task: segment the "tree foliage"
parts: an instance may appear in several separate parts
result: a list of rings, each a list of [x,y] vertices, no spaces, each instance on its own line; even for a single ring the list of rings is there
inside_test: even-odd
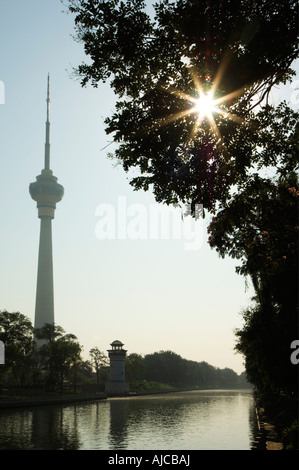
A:
[[[145,371],[144,376],[146,380],[153,381],[177,387],[197,387],[202,388],[218,387],[247,388],[249,385],[245,378],[237,375],[234,371],[228,368],[222,369],[213,366],[205,362],[198,362],[182,358],[181,356],[171,351],[161,351],[145,355],[144,360]]]
[[[0,373],[0,385],[5,384],[8,386],[36,386],[62,390],[64,381],[67,378],[74,386],[76,382],[77,371],[82,361],[80,353],[82,348],[79,344],[75,335],[71,334],[66,334],[61,326],[49,324],[45,324],[43,328],[34,331],[31,321],[25,316],[18,312],[11,313],[4,311],[0,313],[0,340],[5,344],[5,364],[1,366]]]
[[[236,332],[237,339],[236,350],[244,356],[245,360],[245,364],[248,380],[256,386],[260,393],[275,394],[278,396],[283,393],[287,396],[297,397],[298,391],[298,368],[291,363],[290,358],[291,351],[290,346],[297,328],[298,321],[297,316],[290,316],[287,323],[284,317],[278,306],[266,310],[264,305],[257,302],[253,306],[243,310],[244,327]]]
[[[80,355],[82,348],[76,340],[77,340],[76,336],[72,334],[64,334],[65,332],[62,327],[51,324],[46,324],[38,331],[38,338],[46,341],[38,350],[38,355],[41,359],[41,363],[42,369],[46,371],[47,377],[47,383],[50,388],[59,385],[61,391],[63,391],[64,379],[72,379],[75,384],[76,382],[76,375],[77,369],[82,360]]]
[[[74,13],[78,40],[82,42],[90,62],[78,66],[77,70],[83,86],[90,82],[93,86],[108,79],[118,98],[114,114],[106,120],[106,131],[113,134],[115,142],[120,143],[114,155],[127,171],[132,168],[139,170],[140,174],[132,179],[131,183],[135,189],[152,189],[157,201],[169,204],[184,203],[201,204],[210,211],[214,211],[219,203],[225,203],[233,186],[243,181],[251,165],[256,143],[249,138],[254,133],[252,108],[266,99],[273,86],[290,79],[293,73],[291,65],[298,53],[297,24],[297,6],[295,1],[261,0],[214,0],[163,0],[153,5],[154,15],[150,14],[146,3],[141,0],[69,0],[69,10]],[[221,100],[220,113],[213,113],[214,125],[204,118],[198,126],[198,115],[192,111],[194,104],[190,98],[198,96],[198,85],[205,91],[213,89],[214,97]]]
[[[236,350],[244,355],[247,371],[251,380],[260,388],[291,393],[297,392],[298,378],[296,367],[290,362],[290,346],[298,332],[298,201],[299,194],[298,171],[298,115],[283,103],[276,109],[269,107],[258,114],[256,118],[261,124],[260,132],[254,137],[258,146],[263,141],[264,147],[255,160],[256,167],[226,205],[214,216],[209,228],[209,243],[222,257],[229,256],[239,260],[240,265],[236,267],[237,272],[251,278],[256,294],[253,306],[244,311],[244,329],[237,331]],[[260,171],[261,164],[268,171],[263,175]]]
[[[33,346],[33,328],[29,319],[24,315],[17,312],[10,313],[6,311],[0,311],[0,340],[5,344],[5,365],[2,365],[0,370],[2,378],[6,378],[12,382],[13,384],[20,385],[26,384],[28,379],[27,375],[30,367],[30,356]]]
[[[106,355],[101,351],[100,351],[98,347],[93,347],[89,352],[91,359],[91,361],[92,365],[96,372],[97,384],[98,386],[99,382],[99,375],[101,368],[108,366],[109,361]]]
[[[126,357],[125,370],[125,374],[126,380],[130,383],[146,379],[145,378],[145,366],[144,359],[141,355],[134,353],[131,354]]]
[[[295,174],[290,174],[287,180],[272,181],[258,177],[254,175],[245,190],[237,195],[226,208],[219,212],[214,218],[209,228],[210,236],[209,241],[211,246],[216,248],[222,258],[226,255],[241,260],[241,265],[236,268],[238,272],[251,277],[260,302],[268,300],[280,305],[284,305],[286,309],[294,309],[297,304],[296,288],[298,284],[298,200],[299,193],[298,180]]]

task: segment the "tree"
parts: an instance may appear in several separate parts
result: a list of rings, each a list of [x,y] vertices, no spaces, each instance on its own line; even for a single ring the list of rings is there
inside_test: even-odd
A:
[[[79,65],[77,69],[82,85],[91,84],[96,87],[99,82],[108,80],[119,99],[114,114],[106,120],[106,132],[114,135],[114,141],[120,144],[114,155],[127,171],[131,168],[140,169],[140,175],[133,178],[131,183],[135,189],[152,189],[157,201],[172,204],[184,203],[201,204],[210,211],[214,211],[229,198],[231,188],[243,181],[252,162],[252,153],[256,145],[248,137],[248,120],[254,119],[251,110],[266,98],[273,86],[290,79],[294,72],[291,68],[292,61],[298,57],[297,18],[297,1],[282,2],[277,0],[216,0],[212,2],[201,0],[164,0],[153,5],[155,14],[153,19],[146,11],[146,3],[141,0],[68,0],[69,10],[74,13],[78,40],[82,41],[90,63]],[[200,117],[199,103],[194,99],[204,97],[210,90],[217,110]]]
[[[37,353],[42,360],[42,366],[47,375],[47,383],[50,388],[60,387],[60,391],[63,391],[63,385],[65,378],[70,378],[73,382],[75,389],[76,387],[76,374],[78,367],[82,361],[80,356],[82,348],[76,340],[77,340],[76,336],[72,334],[64,334],[65,332],[62,327],[51,324],[45,324],[38,332],[38,338],[48,340],[38,349]]]
[[[145,363],[144,359],[141,355],[134,353],[132,353],[126,357],[125,370],[126,380],[131,384],[138,381],[144,380],[145,376]]]
[[[94,376],[93,367],[91,362],[87,360],[86,361],[82,360],[83,361],[79,364],[78,373],[78,380],[79,378],[81,384],[92,383],[94,378]]]
[[[298,386],[298,376],[296,368],[290,363],[290,346],[298,330],[298,207],[299,187],[297,174],[292,173],[276,180],[264,179],[257,175],[253,175],[249,185],[232,200],[230,204],[215,216],[209,228],[211,246],[216,248],[222,257],[228,255],[241,261],[241,265],[236,268],[238,272],[251,277],[256,294],[254,305],[243,312],[244,328],[236,331],[237,341],[236,350],[244,355],[248,377],[257,387],[274,391],[282,390],[289,393],[296,393]]]
[[[30,320],[24,315],[18,312],[10,313],[6,311],[0,311],[0,340],[5,344],[5,365],[1,365],[0,372],[7,377],[9,381],[19,385],[23,385],[27,383],[30,375],[29,372],[31,365],[31,354],[33,346],[33,328]],[[12,378],[9,380],[9,375]]]
[[[269,302],[280,304],[287,310],[295,311],[297,304],[296,289],[298,285],[298,205],[299,188],[297,177],[293,172],[286,180],[273,181],[253,175],[251,182],[244,191],[238,194],[225,209],[219,212],[210,225],[209,229],[210,235],[209,244],[216,249],[222,257],[228,256],[241,260],[241,265],[236,268],[239,273],[250,276],[261,304]]]
[[[107,356],[96,347],[95,347],[90,350],[89,355],[90,353],[92,363],[94,368],[96,372],[97,386],[99,385],[99,373],[101,368],[107,366],[109,362]]]
[[[160,351],[145,356],[145,366],[146,370],[145,377],[148,380],[156,381],[158,382],[175,386],[179,386],[184,384],[185,375],[185,371],[184,360],[181,356],[171,351]]]
[[[245,360],[246,373],[249,381],[254,384],[261,394],[274,395],[279,396],[282,392],[286,397],[291,396],[293,401],[298,395],[298,369],[290,362],[290,345],[297,328],[294,330],[295,320],[289,324],[280,312],[278,307],[274,307],[265,314],[263,307],[257,302],[253,306],[248,308],[243,311],[244,326],[236,332],[237,341],[236,350],[244,356]],[[293,327],[293,332],[290,334],[291,327]],[[298,411],[294,417],[298,417]]]

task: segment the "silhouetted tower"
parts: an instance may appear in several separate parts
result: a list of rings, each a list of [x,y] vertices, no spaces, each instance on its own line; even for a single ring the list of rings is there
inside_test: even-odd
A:
[[[46,130],[45,157],[44,168],[39,176],[36,177],[36,182],[30,184],[29,191],[32,198],[37,202],[38,216],[40,219],[40,234],[38,264],[35,313],[35,317],[34,328],[40,328],[46,323],[54,324],[54,300],[53,277],[52,238],[52,221],[57,203],[63,198],[64,192],[64,188],[58,183],[56,178],[50,168],[50,126],[49,117],[50,103],[49,76],[48,74],[47,91],[47,111]]]
[[[129,384],[125,380],[125,367],[126,353],[127,351],[122,348],[123,344],[120,340],[116,340],[111,343],[112,349],[108,350],[109,360],[110,358],[110,381],[105,384],[105,390],[108,395],[123,395],[129,393]]]

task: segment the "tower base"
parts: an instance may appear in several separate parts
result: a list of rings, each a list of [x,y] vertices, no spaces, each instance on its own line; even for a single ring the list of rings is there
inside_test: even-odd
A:
[[[128,395],[129,393],[129,383],[122,381],[110,381],[105,383],[105,393],[109,396],[121,396]]]

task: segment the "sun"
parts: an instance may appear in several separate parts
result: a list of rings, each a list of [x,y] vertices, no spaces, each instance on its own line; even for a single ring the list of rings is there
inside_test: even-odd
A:
[[[215,105],[215,101],[212,92],[204,93],[206,92],[200,92],[200,96],[194,100],[194,112],[198,114],[199,118],[203,118],[206,117],[211,118],[213,112],[217,110]]]
[[[188,94],[172,86],[162,89],[165,91],[177,97],[184,102],[190,104],[190,106],[184,106],[182,110],[164,117],[159,120],[158,125],[163,126],[168,125],[178,120],[183,119],[191,115],[195,116],[195,121],[189,139],[193,139],[200,130],[203,123],[208,125],[212,130],[218,142],[222,141],[222,137],[220,134],[217,123],[217,117],[221,117],[227,120],[232,120],[239,124],[243,123],[244,119],[230,111],[231,102],[244,93],[244,89],[242,88],[224,95],[219,95],[218,87],[225,67],[224,64],[213,81],[210,76],[206,76],[202,82],[192,67],[189,70],[193,82],[195,95]],[[207,89],[207,82],[210,87]],[[204,129],[208,128],[204,124]]]

